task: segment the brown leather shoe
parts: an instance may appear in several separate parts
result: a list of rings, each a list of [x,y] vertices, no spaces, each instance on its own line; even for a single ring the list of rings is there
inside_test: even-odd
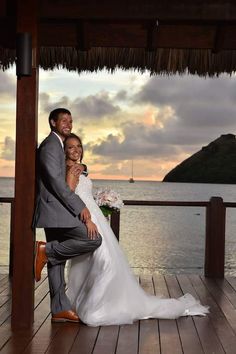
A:
[[[80,320],[78,316],[74,311],[70,310],[66,311],[63,311],[52,315],[51,322],[55,323],[62,322],[73,322],[77,323],[81,321]]]
[[[36,241],[36,250],[35,255],[34,270],[35,280],[38,281],[41,279],[41,273],[44,266],[47,262],[46,249],[46,243],[42,241]]]

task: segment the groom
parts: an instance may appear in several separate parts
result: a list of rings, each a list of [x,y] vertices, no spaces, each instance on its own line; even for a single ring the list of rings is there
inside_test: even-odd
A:
[[[91,217],[90,213],[83,202],[67,185],[65,179],[66,169],[63,142],[66,137],[71,134],[72,126],[72,117],[70,111],[63,108],[59,108],[52,111],[49,116],[49,124],[51,129],[51,133],[41,144],[38,150],[38,162],[37,167],[38,189],[34,219],[33,226],[40,228],[44,228],[47,242],[40,241],[36,242],[36,248],[34,272],[36,281],[41,280],[41,271],[47,262],[49,283],[51,302],[52,322],[79,322],[79,318],[76,313],[72,311],[70,302],[65,293],[65,288],[64,271],[66,260],[88,252],[92,252],[101,245],[101,238],[99,234],[95,239],[89,238],[85,224]],[[76,165],[73,170],[73,174],[78,177],[81,172],[81,165]]]

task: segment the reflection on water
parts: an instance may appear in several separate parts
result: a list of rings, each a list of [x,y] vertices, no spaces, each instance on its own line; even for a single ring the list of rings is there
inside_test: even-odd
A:
[[[121,212],[121,231],[120,242],[132,266],[139,269],[141,268],[144,273],[153,273],[156,268],[158,273],[163,273],[192,272],[192,270],[201,272],[203,267],[204,259],[204,246],[205,208],[167,207],[141,207],[125,206]]]
[[[131,266],[140,273],[162,273],[166,274],[187,273],[202,273],[204,265],[205,231],[205,207],[174,207],[126,206],[121,210],[120,243],[127,256]],[[222,196],[225,202],[236,201],[236,185],[223,185],[147,182],[136,181],[133,185],[126,181],[98,181],[93,182],[95,187],[110,187],[120,193],[123,199],[136,200],[166,200],[199,201],[208,200],[212,196]],[[226,219],[226,257],[225,262],[226,274],[236,275],[236,240],[235,236],[236,224],[236,209],[227,208]],[[1,218],[0,229],[0,265],[8,263],[9,237],[9,215],[10,207],[6,205],[0,205]],[[13,196],[13,183],[0,178],[0,196]],[[44,232],[40,228],[37,232],[37,239],[44,239]]]

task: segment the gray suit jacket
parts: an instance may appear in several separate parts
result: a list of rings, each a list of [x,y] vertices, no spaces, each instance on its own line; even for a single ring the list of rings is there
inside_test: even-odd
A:
[[[42,142],[38,150],[37,159],[37,165],[38,189],[33,223],[33,227],[44,228],[57,227],[55,228],[74,227],[79,226],[81,223],[78,216],[85,206],[83,202],[75,193],[71,191],[65,181],[65,174],[66,170],[65,161],[65,156],[64,151],[58,138],[52,131],[47,138]]]

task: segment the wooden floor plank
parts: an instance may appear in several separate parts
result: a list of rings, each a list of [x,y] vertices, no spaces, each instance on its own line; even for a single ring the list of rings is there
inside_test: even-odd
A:
[[[177,278],[174,276],[169,275],[165,275],[165,280],[168,288],[169,296],[172,298],[178,298],[182,296],[183,294],[178,282]]]
[[[177,324],[175,320],[159,320],[159,333],[160,347],[160,351],[162,354],[177,353],[182,353],[181,345],[179,336],[178,331]],[[153,278],[154,286],[156,294],[165,298],[169,298],[169,291],[165,278],[161,275],[154,275]]]
[[[159,320],[160,341],[161,353],[164,354],[170,354],[168,353],[176,354],[183,353],[182,349],[179,335],[177,325],[175,320]]]
[[[143,289],[149,294],[154,295],[155,293],[154,285],[153,283],[153,279],[151,275],[143,275],[141,276],[140,277],[140,284]]]
[[[80,327],[76,338],[73,344],[71,349],[70,354],[91,354],[95,346],[97,337],[100,329],[100,327],[91,327],[84,325],[80,325]]]
[[[0,308],[7,303],[10,299],[11,293],[11,289],[10,280],[8,276],[7,275],[3,275],[5,276],[0,280]]]
[[[2,354],[2,349],[4,346],[10,339],[12,335],[11,328],[10,324],[4,324],[0,326],[0,351]]]
[[[144,320],[140,321],[140,325],[139,344],[139,354],[147,354],[145,353],[152,354],[156,354],[160,353],[160,348],[159,329],[159,325],[157,320],[155,319],[146,319],[148,320]]]
[[[235,309],[236,307],[236,292],[235,290],[226,279],[215,279],[215,281],[218,286],[223,292],[227,297]]]
[[[222,313],[217,306],[217,312],[215,309],[215,313],[213,313],[214,309],[211,305],[213,303],[209,303],[210,307],[210,314],[208,315],[211,319],[211,321],[216,333],[219,338],[226,353],[234,353],[234,349],[236,346],[235,339],[235,335],[227,320],[222,314]],[[182,287],[184,287],[185,285],[185,289],[187,289],[184,282],[182,286],[182,280],[188,277],[184,276],[181,276],[179,280]],[[213,299],[214,303],[216,302]]]
[[[56,326],[58,329],[58,325],[60,325],[60,327],[53,338],[46,352],[48,354],[55,354],[53,353],[61,354],[65,354],[70,352],[79,330],[79,324],[77,323],[65,323],[61,324],[57,324]]]
[[[93,354],[102,354],[107,353],[111,354],[115,353],[116,347],[118,340],[119,330],[119,326],[104,326],[106,327],[101,327],[98,335],[94,350],[93,349]]]
[[[153,280],[156,297],[157,296],[167,298],[165,297],[169,297],[169,294],[168,289],[166,284],[165,279],[162,275],[158,275],[157,274],[153,275]]]
[[[0,311],[0,325],[1,325],[6,322],[6,320],[10,317],[11,311],[11,300],[10,298],[1,306]]]
[[[116,354],[137,354],[138,352],[138,347],[139,327],[139,323],[137,320],[137,322],[131,325],[124,325],[120,326],[119,336],[118,338]],[[145,352],[148,353],[150,352]]]
[[[178,318],[177,323],[178,327],[182,345],[182,348],[184,353],[193,354],[199,354],[203,353],[203,349],[199,338],[197,330],[195,326],[195,322],[193,318],[191,317],[183,317],[179,319]]]
[[[49,294],[49,289],[47,279],[45,279],[45,280],[41,282],[40,286],[37,287],[35,291],[35,309],[45,297],[46,296]]]
[[[194,288],[200,299],[201,303],[205,304],[210,306],[210,314],[205,317],[195,317],[194,320],[198,333],[204,352],[209,353],[224,353],[222,345],[222,340],[219,339],[217,328],[217,319],[223,319],[223,314],[207,289],[202,282],[199,276],[193,275],[188,277],[189,278]]]
[[[183,317],[178,319],[177,320],[177,325],[183,352],[194,354],[198,354],[203,353],[203,349],[201,345],[196,327],[195,328],[194,318],[190,317]],[[165,276],[166,282],[167,283],[170,295],[173,298],[177,298],[188,292],[183,290],[179,282],[178,277],[170,276]]]
[[[0,295],[0,307],[1,307],[5,304],[6,304],[7,301],[10,301],[10,295]]]
[[[200,300],[203,305],[209,306],[210,310],[210,311],[208,315],[211,319],[214,318],[224,317],[224,315],[222,311],[218,305],[215,300],[211,295],[207,288],[203,283],[199,276],[192,275],[188,277],[190,281],[195,290],[197,295],[198,295]]]
[[[0,295],[5,292],[6,292],[6,289],[10,289],[11,288],[10,284],[10,280],[8,276],[5,276],[2,280],[1,278],[0,285]]]
[[[195,289],[190,281],[188,276],[186,275],[178,275],[177,278],[178,281],[183,294],[187,294],[187,293],[191,294],[195,298],[199,300],[199,297]]]
[[[202,277],[203,282],[205,283],[209,291],[212,295],[221,309],[225,316],[224,318],[219,318],[214,324],[215,329],[217,334],[221,341],[222,345],[224,349],[227,353],[233,353],[233,347],[235,351],[236,345],[236,313],[234,307],[222,290],[221,288],[217,286],[217,282],[211,279],[206,278]],[[227,322],[225,319],[226,316]]]
[[[236,292],[236,277],[228,276],[227,275],[225,279],[229,282],[229,283]]]
[[[35,334],[46,320],[49,315],[50,307],[50,301],[49,296],[46,296],[40,303],[35,310],[34,316],[35,320],[31,330],[29,331],[18,331],[13,333],[10,339],[5,345],[2,350],[1,354],[17,353],[21,353],[22,352],[26,349],[30,342],[33,338]]]
[[[156,319],[146,319],[148,320],[144,320],[140,321],[139,330],[139,354],[144,354],[148,353],[151,354],[160,353],[159,327],[158,320]],[[140,278],[140,283],[143,289],[148,293],[152,295],[156,294],[155,293],[155,289],[153,280],[152,276],[148,275],[142,275]]]
[[[49,346],[59,329],[61,324],[57,325],[55,324],[51,324],[50,318],[48,318],[39,329],[33,337],[29,344],[27,345],[25,349],[22,353],[27,354],[38,354],[45,353],[47,350]]]
[[[10,281],[4,286],[4,289],[2,289],[1,295],[10,295],[12,291],[12,285]]]
[[[199,318],[196,318],[195,323],[203,349],[205,353],[210,353],[221,354],[225,353],[220,342],[213,326],[211,322],[209,317],[205,318]]]
[[[44,322],[50,314],[50,298],[49,293],[39,304],[35,309],[34,314],[35,312],[34,321],[34,332],[38,331],[37,330]]]
[[[214,280],[208,278],[202,277],[202,279],[204,283],[222,311],[227,318],[232,328],[235,332],[236,334],[236,312],[234,306],[228,298],[224,293],[221,288],[219,288]]]

